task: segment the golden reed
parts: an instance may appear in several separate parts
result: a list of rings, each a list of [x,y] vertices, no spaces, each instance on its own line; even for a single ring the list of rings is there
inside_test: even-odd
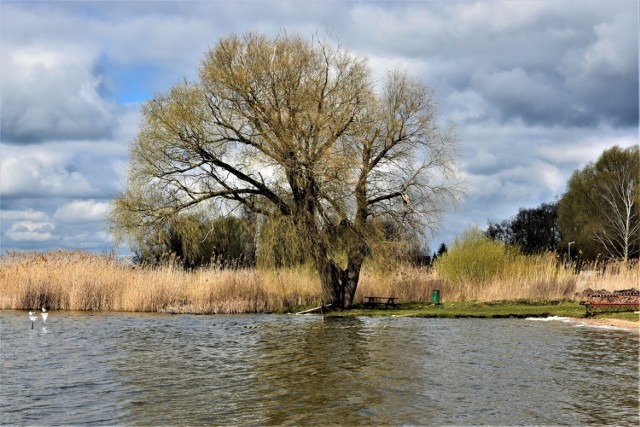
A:
[[[139,267],[113,257],[82,252],[54,251],[45,253],[12,252],[0,258],[0,309],[38,309],[43,306],[57,310],[93,310],[190,313],[245,313],[294,310],[298,307],[320,305],[320,281],[310,268],[303,268],[272,270],[209,268],[189,272],[175,267]],[[595,265],[578,275],[540,257],[537,265],[488,282],[478,283],[453,284],[439,278],[435,269],[400,266],[390,269],[381,269],[369,264],[363,271],[356,296],[356,302],[369,295],[398,297],[401,302],[430,301],[432,290],[439,289],[444,300],[469,300],[488,301],[521,299],[536,300],[581,300],[581,293],[587,288],[615,290],[639,287],[640,265],[636,263],[627,265],[610,264],[606,270]]]

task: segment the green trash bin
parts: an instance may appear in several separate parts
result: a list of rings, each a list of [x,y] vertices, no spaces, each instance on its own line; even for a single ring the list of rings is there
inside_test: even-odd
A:
[[[440,304],[440,291],[438,290],[433,290],[432,295],[432,303],[436,304]]]

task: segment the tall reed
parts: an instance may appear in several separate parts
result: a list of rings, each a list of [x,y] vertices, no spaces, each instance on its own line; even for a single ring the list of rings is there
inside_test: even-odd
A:
[[[305,269],[285,269],[275,271],[204,269],[189,272],[173,266],[167,266],[154,268],[134,266],[109,256],[77,252],[56,251],[47,253],[12,253],[2,257],[0,264],[0,309],[30,309],[43,307],[65,310],[101,310],[155,312],[204,313],[233,313],[270,311],[318,303],[320,296],[318,278]]]

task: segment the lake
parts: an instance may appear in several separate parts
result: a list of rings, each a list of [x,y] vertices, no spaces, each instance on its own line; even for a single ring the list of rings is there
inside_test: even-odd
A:
[[[6,425],[269,425],[273,424],[334,425],[595,425],[609,424],[637,426],[639,422],[638,334],[630,331],[585,326],[561,320],[499,319],[325,318],[317,316],[270,315],[209,316],[74,312],[51,312],[45,326],[40,318],[33,330],[26,311],[0,311],[0,423]]]

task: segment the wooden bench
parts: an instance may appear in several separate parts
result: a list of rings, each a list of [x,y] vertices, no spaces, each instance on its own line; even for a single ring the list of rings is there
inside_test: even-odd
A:
[[[392,309],[395,309],[396,302],[394,301],[399,298],[391,297],[383,297],[367,296],[365,298],[364,307],[369,309],[373,309],[379,306],[384,305],[385,309],[392,306]]]
[[[589,301],[581,303],[586,306],[586,317],[594,316],[598,313],[632,311],[640,308],[640,291],[622,291],[620,292],[593,293],[588,295]]]

